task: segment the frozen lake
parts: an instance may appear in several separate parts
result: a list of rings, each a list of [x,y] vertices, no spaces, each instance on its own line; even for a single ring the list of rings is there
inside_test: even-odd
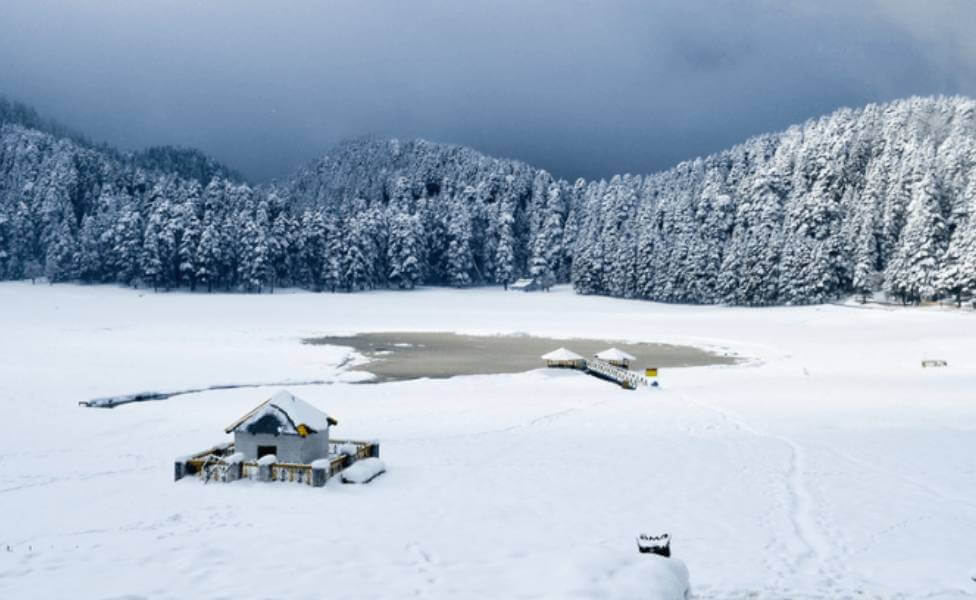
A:
[[[466,335],[448,332],[371,332],[348,336],[328,336],[305,339],[306,344],[350,347],[371,360],[360,369],[377,375],[380,381],[403,380],[422,378],[446,378],[451,376],[526,372],[544,365],[540,355],[564,346],[584,357],[588,357],[614,346],[636,357],[630,368],[641,371],[646,367],[684,367],[734,364],[737,358],[691,346],[579,338],[561,339],[523,335]]]

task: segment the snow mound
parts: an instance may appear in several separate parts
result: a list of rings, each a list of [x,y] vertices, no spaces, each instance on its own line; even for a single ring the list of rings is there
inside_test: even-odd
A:
[[[640,555],[626,557],[608,557],[600,561],[583,565],[579,570],[584,580],[573,593],[574,598],[612,598],[616,600],[686,600],[689,593],[689,575],[687,567],[681,560],[654,555]]]
[[[262,457],[257,461],[259,465],[263,466],[272,465],[277,462],[277,457],[271,453],[270,455],[266,455]]]
[[[339,446],[337,450],[339,454],[355,457],[358,451],[358,446],[353,443],[344,443]]]
[[[366,458],[355,463],[341,472],[341,479],[343,483],[367,483],[376,477],[385,472],[385,464],[378,458]]]

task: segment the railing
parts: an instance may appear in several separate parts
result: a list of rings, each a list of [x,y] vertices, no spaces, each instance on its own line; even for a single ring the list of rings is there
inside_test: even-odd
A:
[[[366,458],[379,456],[379,443],[348,440],[331,440],[329,447],[329,460],[328,471],[324,473],[324,467],[314,467],[310,464],[288,463],[281,462],[262,465],[257,461],[241,461],[240,456],[234,457],[235,449],[232,443],[222,444],[180,460],[175,463],[175,478],[178,480],[187,475],[195,475],[207,482],[213,481],[230,482],[239,479],[257,480],[296,483],[315,486],[324,485],[326,481],[357,461]]]
[[[653,382],[645,376],[635,372],[612,365],[604,361],[597,359],[588,359],[586,362],[585,370],[599,375],[615,381],[624,387],[631,389],[635,389],[639,386],[653,386]]]
[[[312,468],[310,465],[289,463],[275,463],[270,466],[271,480],[281,482],[289,482],[304,483],[311,486],[313,480],[312,473]]]

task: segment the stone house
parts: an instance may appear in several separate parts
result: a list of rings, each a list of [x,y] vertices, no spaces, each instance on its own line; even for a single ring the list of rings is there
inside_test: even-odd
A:
[[[235,451],[243,455],[244,460],[251,461],[274,455],[279,463],[309,464],[318,459],[327,458],[329,453],[329,428],[338,422],[322,411],[286,391],[280,391],[232,424],[225,429],[226,433],[233,433]]]

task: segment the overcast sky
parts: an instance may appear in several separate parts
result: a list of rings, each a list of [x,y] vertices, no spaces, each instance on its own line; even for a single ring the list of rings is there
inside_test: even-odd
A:
[[[721,1],[429,0],[0,0],[0,94],[29,103],[45,114],[94,138],[128,149],[163,144],[197,146],[257,181],[284,176],[344,138],[366,134],[428,139],[469,145],[491,154],[522,159],[567,178],[650,172],[835,109],[916,94],[976,94],[976,2],[968,0]]]

